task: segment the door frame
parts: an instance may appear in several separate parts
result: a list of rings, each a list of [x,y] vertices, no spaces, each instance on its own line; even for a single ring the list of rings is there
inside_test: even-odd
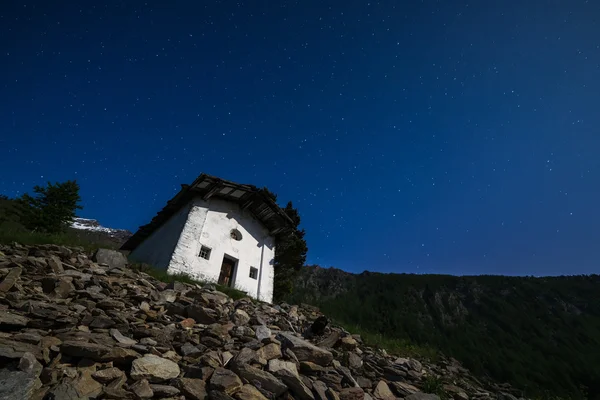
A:
[[[222,259],[219,272],[219,278],[224,261],[227,259],[233,263],[233,265],[231,273],[231,279],[230,279],[228,287],[229,287],[233,288],[236,282],[237,275],[238,269],[239,259],[236,258],[225,253],[224,254],[223,259]]]

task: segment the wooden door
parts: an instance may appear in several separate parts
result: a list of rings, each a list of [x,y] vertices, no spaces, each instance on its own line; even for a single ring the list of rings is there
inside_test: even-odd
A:
[[[233,278],[233,273],[235,265],[235,261],[225,257],[222,263],[220,274],[218,281],[219,284],[225,286],[231,286]]]

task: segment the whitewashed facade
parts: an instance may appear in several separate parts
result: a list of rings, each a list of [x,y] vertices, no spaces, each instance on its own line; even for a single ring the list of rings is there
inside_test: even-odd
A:
[[[264,203],[264,198],[253,192],[252,196],[245,193],[240,195],[241,188],[247,189],[248,185],[239,185],[230,190],[233,196],[219,196],[218,194],[225,191],[222,181],[218,180],[219,187],[215,186],[214,182],[197,191],[191,190],[194,186],[184,188],[185,196],[176,197],[169,203],[181,205],[172,206],[173,210],[167,213],[161,212],[144,232],[144,226],[122,248],[131,251],[130,258],[135,261],[147,263],[157,268],[165,269],[170,274],[183,273],[202,281],[216,282],[247,292],[250,296],[266,302],[272,302],[273,296],[275,237],[273,231],[281,231],[282,220],[288,224],[282,216],[278,207],[273,211],[273,204]],[[229,184],[226,188],[236,184],[225,181]],[[212,185],[213,191],[206,192]],[[278,220],[274,220],[276,213]]]

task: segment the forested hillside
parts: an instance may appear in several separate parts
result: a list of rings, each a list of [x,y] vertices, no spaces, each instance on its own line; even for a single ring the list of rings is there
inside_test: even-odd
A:
[[[541,396],[549,393],[562,396],[600,398],[600,275],[534,278],[534,277],[466,276],[363,273],[355,275],[331,268],[307,267],[302,269],[289,302],[305,302],[317,305],[326,313],[346,324],[357,326],[362,330],[392,338],[407,339],[416,344],[432,347],[461,361],[476,374],[489,376],[496,380],[509,382],[529,394]]]

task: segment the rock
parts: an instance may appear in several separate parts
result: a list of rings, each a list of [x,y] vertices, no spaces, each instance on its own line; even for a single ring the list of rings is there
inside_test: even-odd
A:
[[[64,381],[58,385],[51,389],[48,396],[49,399],[64,400],[82,400],[72,383]]]
[[[53,295],[58,298],[64,299],[69,298],[76,289],[72,282],[72,278],[62,278],[58,280],[53,291]]]
[[[200,356],[205,352],[192,344],[188,342],[185,343],[185,344],[181,346],[180,350],[180,354],[185,357],[198,357]]]
[[[395,360],[393,364],[404,367],[407,369],[412,370],[417,372],[421,372],[422,370],[422,365],[418,360],[400,357]]]
[[[259,341],[261,341],[265,339],[270,338],[272,334],[271,330],[267,327],[263,325],[261,325],[257,327],[255,331],[256,337]]]
[[[340,365],[336,365],[335,368],[338,372],[340,372],[344,379],[348,382],[353,386],[356,387],[360,387],[360,386],[356,381],[352,375],[349,369],[345,367]]]
[[[234,398],[222,392],[214,390],[213,390],[209,392],[208,396],[209,400],[234,400]]]
[[[141,355],[132,349],[119,347],[113,347],[110,351],[108,355],[103,358],[113,362],[116,364],[129,364],[139,357]]]
[[[111,318],[104,316],[99,316],[95,318],[92,321],[89,326],[92,328],[97,328],[104,329],[109,328],[115,325],[115,323]]]
[[[117,268],[121,269],[125,267],[127,263],[127,260],[123,254],[115,250],[103,249],[98,249],[94,255],[92,259],[96,262],[100,264],[106,264],[112,268]]]
[[[97,303],[97,307],[104,310],[120,310],[124,308],[125,308],[125,304],[121,301],[109,299],[105,299]]]
[[[248,381],[249,382],[258,382],[262,388],[278,396],[284,393],[287,389],[285,384],[268,372],[259,369],[245,364],[240,364],[242,365],[234,364],[235,370],[239,377]]]
[[[43,368],[41,364],[37,360],[33,354],[26,352],[19,361],[18,368],[19,370],[35,377],[39,377],[41,373]]]
[[[445,392],[451,395],[454,400],[469,400],[469,396],[465,393],[463,389],[454,385],[447,384],[443,384],[443,388]]]
[[[317,364],[307,361],[304,361],[300,362],[300,371],[305,374],[312,375],[316,375],[324,372],[325,368]]]
[[[436,395],[419,392],[411,394],[405,397],[405,400],[440,400],[440,397]]]
[[[161,357],[151,354],[146,354],[146,355],[133,361],[130,375],[135,380],[147,379],[151,382],[160,382],[175,378],[179,375],[180,369],[177,363]]]
[[[217,368],[212,375],[210,379],[210,389],[222,391],[229,395],[230,395],[241,389],[243,384],[240,378],[232,371],[222,368]]]
[[[246,384],[234,395],[235,399],[240,400],[268,400],[257,388],[250,384]]]
[[[327,387],[339,391],[342,389],[342,383],[343,377],[340,375],[336,373],[326,373],[319,377],[319,379],[325,383],[326,383]]]
[[[326,395],[327,390],[327,386],[324,382],[320,381],[316,380],[318,381],[313,382],[313,391],[315,395],[315,399],[318,400],[328,400],[327,393]]]
[[[206,386],[204,381],[200,379],[185,378],[181,378],[176,381],[176,385],[181,391],[185,395],[186,399],[197,400],[203,400],[207,397]]]
[[[270,373],[276,374],[276,372],[282,370],[286,370],[297,376],[299,376],[297,369],[296,364],[292,362],[276,359],[271,359],[268,364],[268,369]]]
[[[193,328],[196,323],[196,321],[192,318],[187,318],[179,322],[180,326],[185,329],[188,329]]]
[[[102,384],[96,381],[92,376],[93,372],[93,368],[86,368],[79,371],[76,379],[72,382],[73,386],[79,397],[83,398],[94,397],[98,396],[102,391]]]
[[[250,321],[250,317],[244,310],[240,309],[236,309],[232,315],[231,319],[237,326],[245,325]]]
[[[357,384],[358,382],[358,386],[364,389],[370,389],[373,387],[373,383],[367,378],[363,376],[357,376],[356,379]]]
[[[341,348],[345,350],[351,351],[355,349],[358,345],[358,342],[351,336],[347,336],[340,339],[339,343]]]
[[[92,376],[97,381],[105,384],[123,376],[124,372],[119,369],[115,367],[111,367],[106,369],[100,370],[93,373]]]
[[[353,352],[349,352],[351,353],[347,353],[347,357],[348,367],[353,370],[359,370],[363,365],[363,361],[361,357],[355,353]]]
[[[358,387],[351,387],[353,388],[348,388],[342,389],[339,395],[340,400],[364,400],[364,392],[362,388]]]
[[[332,353],[328,351],[318,347],[311,343],[295,336],[289,332],[280,332],[277,336],[284,346],[290,347],[299,361],[309,361],[322,366],[328,366],[333,359]]]
[[[32,398],[34,394],[42,385],[41,381],[38,379],[39,373],[37,375],[29,371],[15,371],[7,369],[0,369],[0,400],[24,399],[28,399]]]
[[[60,345],[61,352],[69,356],[87,358],[97,361],[104,361],[111,351],[111,348],[103,345],[93,343],[89,343],[80,341],[65,341]]]
[[[0,310],[0,326],[3,330],[6,329],[10,329],[14,328],[25,327],[29,321],[29,318],[4,310]]]
[[[0,337],[0,358],[15,359],[20,359],[26,353],[30,353],[34,355],[38,360],[42,360],[43,358],[41,350],[38,346],[23,342],[6,339]]]
[[[206,325],[215,323],[216,319],[213,312],[209,309],[196,304],[191,304],[186,309],[186,316],[193,319],[198,323],[202,324],[206,324]]]
[[[290,390],[293,394],[295,399],[304,400],[314,400],[314,396],[310,390],[303,382],[300,378],[297,373],[294,373],[287,369],[280,369],[275,372],[275,376],[281,380]]]
[[[122,344],[127,346],[131,346],[137,344],[137,341],[133,339],[127,337],[121,334],[119,330],[115,329],[111,329],[110,332],[111,336],[118,342]]]
[[[405,382],[390,382],[391,387],[392,385],[392,390],[400,397],[405,397],[415,393],[419,392],[419,389],[414,386],[409,384]]]
[[[171,397],[178,395],[180,391],[177,387],[166,385],[154,384],[150,384],[150,388],[151,388],[154,394],[154,397],[160,398]]]
[[[328,348],[332,348],[338,343],[341,336],[341,335],[339,331],[332,331],[327,337],[317,343],[318,348],[319,347]]]
[[[137,398],[142,399],[148,399],[153,398],[154,394],[150,386],[148,381],[145,379],[141,379],[130,386],[130,388],[137,397]]]
[[[20,267],[15,267],[14,269],[13,267],[0,283],[0,292],[7,292],[14,286],[22,272],[22,268]]]
[[[337,392],[331,388],[328,388],[326,393],[328,398],[332,400],[340,400],[340,398],[338,392]]]
[[[373,390],[373,395],[376,399],[383,400],[393,400],[395,399],[395,395],[394,395],[385,381],[381,380],[377,385],[374,391]]]
[[[64,270],[62,262],[59,257],[55,256],[56,255],[52,255],[47,258],[46,259],[48,265],[50,266],[54,273],[59,274],[64,272]]]
[[[271,343],[261,348],[256,351],[257,356],[264,359],[268,361],[274,359],[283,357],[282,356],[282,354],[280,345],[273,343]]]
[[[241,364],[255,362],[258,358],[257,352],[247,347],[245,347],[234,357],[233,362],[237,364]]]

